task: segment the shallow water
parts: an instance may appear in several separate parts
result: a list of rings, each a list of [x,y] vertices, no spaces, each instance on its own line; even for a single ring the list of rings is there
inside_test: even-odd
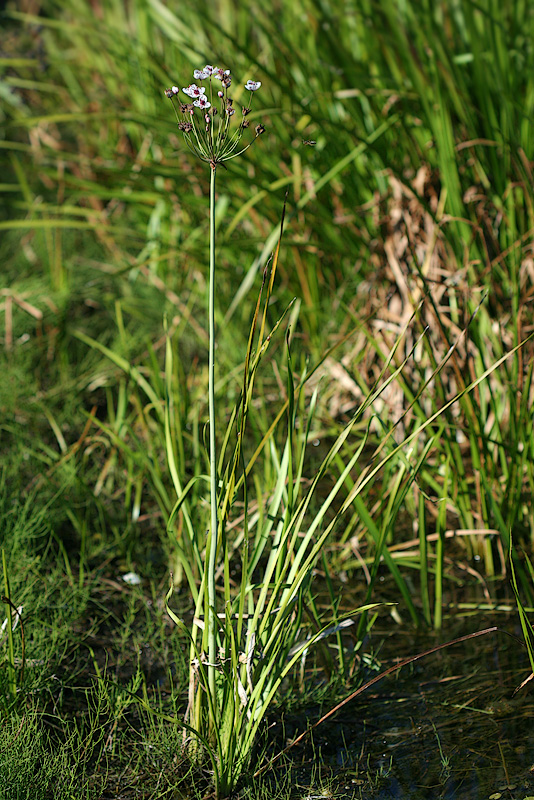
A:
[[[526,652],[517,641],[501,633],[493,633],[433,654],[387,677],[339,711],[335,717],[319,726],[313,733],[313,742],[296,746],[291,754],[298,767],[299,783],[305,786],[307,770],[311,775],[321,759],[326,766],[322,773],[322,785],[331,780],[330,795],[311,793],[310,797],[340,796],[387,800],[395,798],[465,800],[523,800],[534,796],[534,736],[532,683],[514,694],[514,690],[530,673]],[[383,671],[399,660],[438,644],[436,637],[395,632],[387,633],[374,628],[372,642],[385,641],[378,655]],[[519,635],[514,615],[500,619],[482,620],[480,616],[449,622],[446,627],[450,639],[497,624],[515,635]],[[302,722],[286,720],[286,736],[302,731]],[[311,723],[321,715],[317,708],[309,717]],[[369,670],[366,681],[377,674]]]

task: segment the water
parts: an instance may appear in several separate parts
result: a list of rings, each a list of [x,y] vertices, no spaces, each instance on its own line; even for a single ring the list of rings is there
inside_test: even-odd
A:
[[[514,690],[531,673],[526,652],[517,641],[501,633],[493,633],[433,654],[385,678],[313,731],[308,740],[291,751],[296,784],[328,787],[327,794],[319,795],[310,790],[309,797],[329,796],[381,800],[408,798],[412,800],[501,800],[534,800],[534,738],[532,681],[514,695]],[[437,638],[398,631],[373,630],[372,643],[384,642],[378,655],[383,671],[399,660],[438,644]],[[470,617],[448,622],[447,631],[450,639],[496,624],[515,635],[519,634],[514,615],[502,619]],[[286,737],[292,738],[306,727],[303,718],[285,720]],[[312,723],[329,709],[311,709],[308,718]],[[366,680],[377,674],[369,671]]]

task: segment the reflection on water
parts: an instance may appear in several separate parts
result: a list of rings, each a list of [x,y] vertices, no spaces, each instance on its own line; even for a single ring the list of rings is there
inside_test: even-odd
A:
[[[323,761],[330,779],[334,796],[389,800],[393,798],[469,800],[523,800],[534,797],[534,734],[532,690],[529,683],[514,696],[514,691],[530,672],[525,651],[515,640],[498,633],[459,644],[434,654],[384,679],[314,731],[313,742],[296,748],[292,753],[304,782],[305,771]],[[437,644],[436,638],[396,632],[388,634],[374,629],[373,642],[385,641],[379,654],[383,670],[395,662]],[[517,635],[514,616],[487,621],[478,616],[448,626],[449,639],[496,624]],[[302,730],[302,722],[294,721],[295,730]]]

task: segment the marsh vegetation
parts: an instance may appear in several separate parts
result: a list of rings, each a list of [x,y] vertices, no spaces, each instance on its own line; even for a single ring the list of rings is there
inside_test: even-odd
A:
[[[0,47],[0,256],[1,439],[0,528],[4,625],[0,634],[0,797],[17,798],[310,797],[477,797],[531,795],[532,742],[517,725],[531,713],[528,677],[534,669],[530,616],[534,605],[533,258],[534,9],[527,3],[328,2],[324,0],[277,0],[271,4],[93,0],[27,0],[5,6]],[[217,170],[216,188],[212,169],[188,152],[164,93],[207,63],[233,69],[231,109],[247,102],[246,84],[262,83],[247,118],[255,145]],[[455,645],[390,674],[287,750],[298,737],[366,682],[403,660],[457,637],[495,626],[505,630]],[[210,291],[209,239],[216,236],[216,293]]]

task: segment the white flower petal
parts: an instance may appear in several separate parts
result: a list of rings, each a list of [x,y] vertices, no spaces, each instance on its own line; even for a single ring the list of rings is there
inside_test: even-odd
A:
[[[195,84],[192,84],[182,90],[186,94],[190,97],[195,98],[205,94],[205,87],[199,87]]]
[[[250,80],[245,84],[245,88],[250,91],[254,91],[258,90],[261,86],[261,82],[259,81],[254,81]]]

